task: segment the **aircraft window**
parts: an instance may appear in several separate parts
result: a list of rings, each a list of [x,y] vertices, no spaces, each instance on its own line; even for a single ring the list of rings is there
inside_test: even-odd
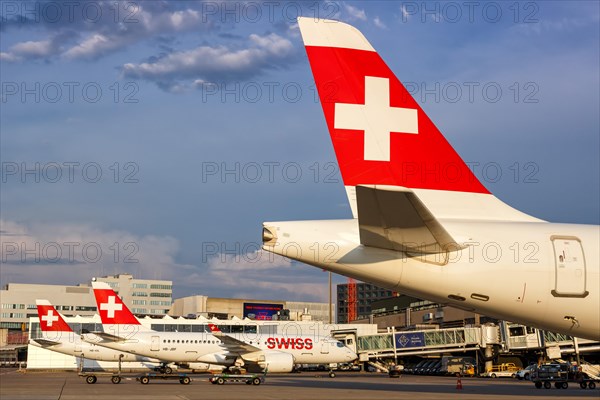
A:
[[[180,343],[180,340],[177,340],[177,343]]]
[[[219,325],[217,326],[222,333],[230,333],[233,331],[231,330],[232,326],[230,325]]]
[[[259,330],[261,334],[269,335],[273,335],[277,333],[277,325],[260,325],[259,328]]]
[[[517,326],[513,327],[510,327],[509,330],[509,336],[513,337],[516,336],[523,336],[525,335],[525,331],[523,326]]]
[[[231,328],[231,333],[243,333],[244,331],[244,326],[240,325],[232,325]]]
[[[344,347],[344,344],[340,343],[342,342],[338,342],[336,343],[337,347],[342,348]]]

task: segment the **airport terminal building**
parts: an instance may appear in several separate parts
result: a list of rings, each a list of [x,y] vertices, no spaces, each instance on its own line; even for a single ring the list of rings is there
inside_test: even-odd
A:
[[[234,318],[257,320],[283,320],[335,322],[335,306],[331,304],[331,312],[327,303],[289,301],[281,300],[262,300],[250,299],[216,298],[200,295],[175,299],[168,314],[174,317],[200,317],[226,319]]]
[[[58,311],[67,316],[91,316],[97,313],[97,308],[90,283],[83,283],[76,286],[9,283],[0,292],[1,305],[0,328],[27,331],[30,317],[37,317],[36,299],[45,299],[50,301]],[[94,279],[108,284],[116,291],[131,310],[137,315],[164,316],[172,305],[172,281],[159,280],[136,279],[131,275],[125,274],[111,276],[99,277]]]

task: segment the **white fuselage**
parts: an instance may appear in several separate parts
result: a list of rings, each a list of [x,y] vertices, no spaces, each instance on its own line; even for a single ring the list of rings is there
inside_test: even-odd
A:
[[[98,345],[147,357],[153,357],[167,361],[184,363],[191,362],[201,362],[224,365],[233,365],[238,357],[236,353],[228,350],[218,337],[209,333],[194,332],[190,333],[180,332],[154,332],[142,331],[130,336],[126,341],[96,341]],[[295,363],[312,363],[319,364],[349,362],[357,358],[356,354],[340,342],[331,338],[315,336],[289,337],[254,334],[229,335],[261,350],[266,353],[273,352],[287,353],[293,356]],[[88,335],[84,335],[84,340],[88,340]],[[241,354],[241,359],[246,356]]]
[[[262,247],[266,250],[315,266],[417,297],[504,319],[574,336],[596,340],[600,340],[599,299],[599,254],[600,232],[598,226],[528,222],[471,221],[440,219],[441,223],[464,248],[443,254],[422,256],[360,245],[358,220],[345,220],[278,222],[263,224],[277,237]]]
[[[157,359],[129,353],[121,350],[117,350],[101,346],[88,342],[82,340],[80,335],[70,332],[64,332],[58,331],[56,332],[44,332],[42,338],[50,341],[57,342],[57,344],[51,345],[46,345],[35,341],[35,339],[29,340],[32,345],[60,353],[77,357],[83,357],[90,360],[105,361],[140,362],[147,362],[160,363],[161,361]]]

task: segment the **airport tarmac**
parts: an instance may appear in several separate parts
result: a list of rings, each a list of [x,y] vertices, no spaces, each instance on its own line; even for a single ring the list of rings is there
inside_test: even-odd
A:
[[[44,400],[48,399],[75,400],[91,399],[96,400],[121,398],[129,400],[156,399],[174,400],[237,399],[306,399],[314,400],[327,399],[374,399],[378,398],[411,399],[445,399],[449,398],[472,399],[498,399],[512,397],[534,399],[557,398],[566,399],[599,398],[600,390],[581,389],[573,384],[567,389],[536,389],[531,382],[506,379],[462,378],[463,390],[456,390],[456,379],[451,377],[435,377],[406,375],[399,378],[390,378],[386,375],[369,373],[341,373],[335,378],[329,378],[326,373],[310,373],[273,375],[267,377],[266,382],[258,386],[232,383],[221,385],[209,384],[207,374],[194,375],[191,385],[183,385],[176,381],[153,381],[144,386],[134,379],[125,379],[119,384],[112,384],[108,377],[99,377],[96,384],[88,384],[74,372],[23,372],[0,370],[0,399],[5,400]]]

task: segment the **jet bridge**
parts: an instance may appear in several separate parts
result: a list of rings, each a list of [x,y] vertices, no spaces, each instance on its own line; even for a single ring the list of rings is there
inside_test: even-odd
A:
[[[450,352],[460,352],[476,350],[489,344],[498,344],[497,327],[483,327],[473,327],[432,330],[391,332],[380,334],[357,337],[358,353],[361,361],[385,358],[394,358],[412,355],[421,355]],[[485,334],[487,330],[491,330],[491,334]]]

